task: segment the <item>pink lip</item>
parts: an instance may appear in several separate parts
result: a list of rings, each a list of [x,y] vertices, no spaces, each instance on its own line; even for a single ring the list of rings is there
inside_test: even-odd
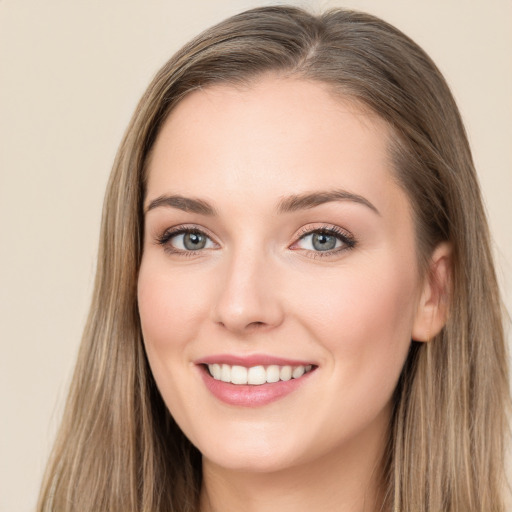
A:
[[[286,365],[295,366],[305,366],[312,363],[308,362],[278,358],[271,356],[258,355],[250,356],[215,355],[203,358],[196,362],[204,383],[209,391],[219,400],[229,405],[245,407],[257,407],[266,405],[286,396],[299,388],[308,381],[314,370],[305,374],[301,378],[258,385],[237,385],[214,379],[206,368],[206,364],[225,364],[249,367],[261,365],[266,366],[273,364],[282,366]]]
[[[218,354],[209,356],[196,360],[194,364],[219,364],[238,365],[246,367],[276,365],[283,366],[287,365],[292,366],[304,366],[316,364],[310,361],[288,359],[262,354],[256,354],[248,356],[239,356],[227,354]]]

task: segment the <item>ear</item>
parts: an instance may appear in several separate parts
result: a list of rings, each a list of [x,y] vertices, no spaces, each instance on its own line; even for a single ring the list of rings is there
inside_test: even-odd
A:
[[[412,339],[416,341],[429,341],[441,331],[448,318],[451,292],[452,256],[452,248],[450,244],[444,242],[437,246],[431,256],[430,261],[424,280],[422,293],[418,305],[412,328]]]

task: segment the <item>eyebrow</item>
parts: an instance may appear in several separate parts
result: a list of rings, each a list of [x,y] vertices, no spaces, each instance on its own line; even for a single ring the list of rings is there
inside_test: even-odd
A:
[[[281,200],[278,205],[278,213],[284,213],[293,212],[299,210],[307,209],[315,207],[325,203],[337,201],[351,201],[363,205],[367,207],[377,214],[380,215],[379,211],[372,203],[362,196],[344,190],[336,189],[337,190],[315,192],[289,196]]]
[[[336,189],[336,190],[313,192],[291,195],[281,199],[278,204],[277,209],[277,213],[288,213],[311,208],[330,202],[341,201],[351,201],[365,206],[380,216],[379,210],[372,203],[362,196],[343,190]],[[146,208],[145,213],[159,207],[170,207],[187,212],[210,216],[218,215],[216,209],[206,201],[198,198],[190,198],[179,195],[162,195],[150,202]]]
[[[163,195],[150,202],[145,211],[145,213],[162,206],[170,207],[181,210],[186,212],[195,213],[203,215],[213,216],[217,214],[215,209],[207,202],[201,199],[189,198],[179,195]]]

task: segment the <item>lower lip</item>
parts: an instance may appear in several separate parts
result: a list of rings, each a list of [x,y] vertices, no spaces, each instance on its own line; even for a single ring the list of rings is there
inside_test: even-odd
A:
[[[217,380],[212,377],[203,365],[200,372],[204,382],[209,391],[219,400],[229,405],[245,407],[256,407],[263,406],[278,400],[288,395],[299,388],[304,383],[308,380],[310,376],[315,370],[309,372],[297,379],[293,379],[286,381],[279,381],[275,383],[268,383],[260,385],[237,385]]]

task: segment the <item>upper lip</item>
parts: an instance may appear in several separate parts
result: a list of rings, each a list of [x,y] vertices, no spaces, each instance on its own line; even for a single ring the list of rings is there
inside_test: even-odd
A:
[[[291,359],[264,354],[244,355],[222,354],[216,354],[201,358],[195,361],[195,364],[201,365],[202,364],[220,364],[237,365],[247,367],[276,365],[281,366],[300,366],[315,365],[312,361],[305,360]]]

